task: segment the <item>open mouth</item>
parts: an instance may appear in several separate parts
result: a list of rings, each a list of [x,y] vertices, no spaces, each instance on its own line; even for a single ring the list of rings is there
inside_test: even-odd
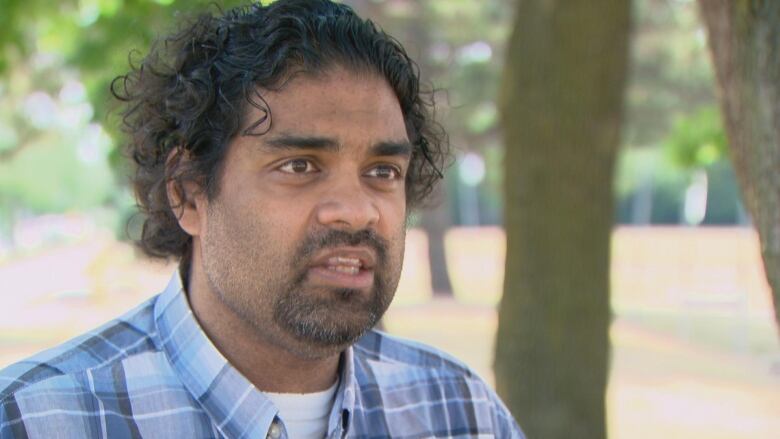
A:
[[[315,284],[339,288],[358,289],[365,289],[372,286],[374,279],[374,267],[375,259],[372,251],[362,248],[339,248],[327,252],[316,259],[309,270],[309,281]]]
[[[326,267],[327,269],[341,273],[351,275],[355,275],[359,273],[363,264],[359,258],[343,257],[339,256],[335,256],[328,259]]]

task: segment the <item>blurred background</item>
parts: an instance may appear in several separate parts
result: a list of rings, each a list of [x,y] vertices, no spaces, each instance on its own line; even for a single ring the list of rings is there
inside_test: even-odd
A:
[[[695,2],[680,0],[635,0],[632,11],[633,23],[620,148],[612,188],[614,208],[609,275],[613,318],[609,333],[611,357],[606,395],[607,429],[610,438],[705,438],[776,437],[780,427],[780,345],[757,236],[742,202],[728,153],[705,31]],[[176,266],[142,258],[128,240],[138,229],[117,122],[108,93],[110,79],[125,72],[129,60],[139,60],[154,38],[171,29],[176,17],[206,7],[207,2],[168,0],[0,0],[0,368],[114,317],[162,289]],[[514,17],[514,2],[503,0],[344,0],[399,39],[418,63],[424,78],[434,85],[439,119],[448,131],[457,159],[446,175],[436,208],[413,215],[401,285],[385,321],[387,331],[436,345],[467,362],[494,384],[493,360],[506,250],[504,199],[505,150],[500,125],[499,87]]]

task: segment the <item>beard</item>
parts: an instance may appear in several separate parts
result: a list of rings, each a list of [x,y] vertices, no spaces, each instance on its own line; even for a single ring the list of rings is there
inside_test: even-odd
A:
[[[296,251],[292,259],[291,273],[297,273],[287,285],[282,286],[272,305],[274,322],[299,341],[309,345],[320,347],[342,347],[353,343],[368,330],[375,326],[391,303],[401,270],[388,266],[386,241],[370,230],[351,232],[329,229],[315,235],[309,235]],[[319,251],[341,245],[348,246],[366,246],[372,248],[376,254],[373,285],[366,295],[363,291],[341,288],[314,287],[307,285],[308,262]]]
[[[242,224],[228,222],[221,209],[211,212],[212,235],[203,240],[203,264],[209,286],[223,304],[244,322],[253,327],[259,338],[307,358],[317,358],[337,352],[352,344],[379,321],[391,302],[399,280],[403,257],[405,224],[392,239],[392,243],[372,230],[352,232],[335,229],[322,229],[309,233],[291,252],[285,252],[285,236],[266,233],[267,225],[257,222]],[[376,253],[373,283],[369,290],[355,290],[312,284],[307,277],[316,253],[339,246],[366,246]]]

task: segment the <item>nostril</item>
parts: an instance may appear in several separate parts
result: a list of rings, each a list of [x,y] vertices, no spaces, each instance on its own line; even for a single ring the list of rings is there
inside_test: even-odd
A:
[[[345,196],[322,203],[318,206],[316,217],[319,223],[330,226],[343,227],[358,230],[370,227],[378,222],[379,218],[379,211],[373,202],[364,195]]]

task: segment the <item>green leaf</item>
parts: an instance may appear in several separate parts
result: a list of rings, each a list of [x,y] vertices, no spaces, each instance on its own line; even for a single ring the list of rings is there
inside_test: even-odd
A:
[[[677,119],[672,130],[664,142],[665,149],[672,162],[685,169],[704,168],[718,161],[727,154],[727,142],[718,108],[714,106],[707,106],[701,108],[694,113],[682,116]]]

